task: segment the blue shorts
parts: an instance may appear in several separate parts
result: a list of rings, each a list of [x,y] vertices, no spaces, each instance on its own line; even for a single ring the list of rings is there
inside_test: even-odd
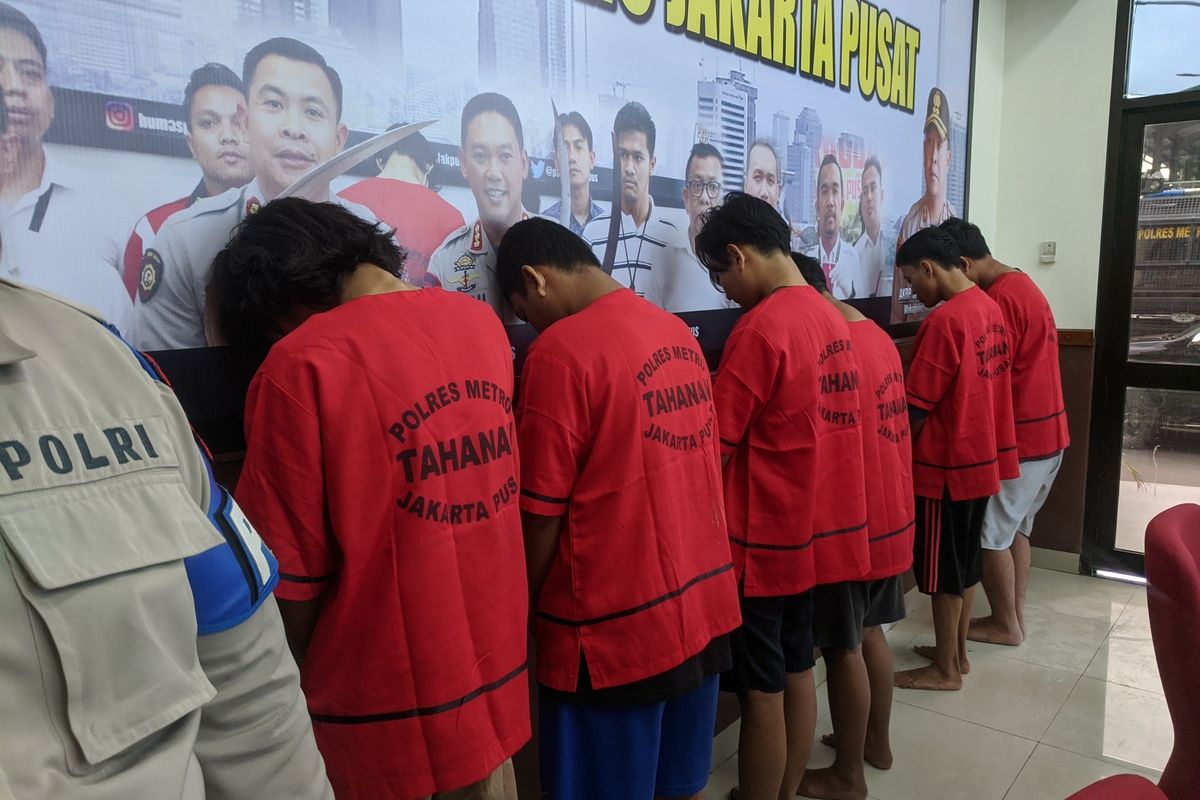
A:
[[[700,688],[673,700],[634,707],[609,707],[563,702],[544,691],[539,696],[541,778],[543,797],[553,800],[647,800],[654,797],[691,797],[704,789],[710,770],[718,690],[718,676],[708,677]]]

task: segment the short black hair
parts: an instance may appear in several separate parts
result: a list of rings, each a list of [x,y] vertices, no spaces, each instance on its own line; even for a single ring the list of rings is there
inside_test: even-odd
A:
[[[782,165],[778,154],[775,149],[774,145],[768,140],[763,138],[759,138],[752,142],[751,146],[747,150],[747,168],[749,164],[749,154],[757,147],[766,148],[772,155],[776,165],[776,173],[778,178],[782,178]]]
[[[431,144],[420,131],[414,131],[393,145],[389,150],[384,153],[385,157],[392,154],[406,156],[412,159],[421,170],[426,170],[435,163],[435,155]],[[386,131],[395,130],[411,123],[399,122],[389,126]]]
[[[883,172],[880,160],[875,155],[871,155],[865,162],[862,171],[862,175],[865,176],[866,171],[871,168],[876,169],[880,181],[882,184],[883,176]]]
[[[527,265],[548,266],[564,272],[571,272],[593,267],[599,268],[600,264],[590,247],[568,228],[545,218],[533,217],[515,224],[506,232],[498,250],[496,272],[502,296],[507,297],[515,294],[522,297],[526,295],[525,285],[522,275],[522,266]]]
[[[614,120],[613,130],[618,138],[623,134],[629,132],[642,132],[645,136],[650,155],[654,155],[656,140],[656,127],[647,109],[640,103],[636,101],[630,101],[620,108]]]
[[[336,119],[340,121],[343,108],[343,86],[339,75],[316,49],[305,43],[289,37],[276,37],[259,43],[247,53],[243,62],[242,79],[245,93],[249,93],[255,71],[262,60],[271,54],[292,60],[313,64],[321,68],[332,86],[336,102]]]
[[[837,158],[833,153],[828,153],[822,160],[818,169],[818,186],[820,181],[820,172],[827,166],[831,164],[838,168],[839,180],[839,186],[844,187],[843,171]]]
[[[702,227],[695,240],[696,254],[702,265],[712,273],[725,271],[729,268],[727,246],[731,244],[753,247],[764,255],[780,252],[790,253],[790,229],[788,224],[768,202],[743,192],[730,192],[722,205],[711,208],[702,215]]]
[[[579,111],[571,111],[559,115],[559,123],[561,127],[565,129],[568,124],[579,129],[587,142],[589,151],[594,150],[593,132],[588,123]]]
[[[815,258],[792,250],[791,257],[798,268],[804,280],[819,292],[824,293],[829,292],[827,281],[821,263]]]
[[[26,36],[31,41],[41,58],[43,67],[47,67],[47,52],[45,44],[39,30],[27,15],[7,3],[0,3],[0,27],[8,28]]]
[[[941,230],[949,234],[956,242],[960,250],[961,256],[972,259],[979,259],[991,255],[990,249],[979,227],[958,217],[950,217],[939,226]]]
[[[961,252],[955,240],[949,233],[935,226],[918,230],[907,238],[897,251],[895,264],[899,267],[915,267],[923,260],[929,260],[946,269],[953,269],[959,266]]]
[[[513,102],[506,96],[493,92],[487,92],[474,95],[465,105],[461,116],[460,145],[465,148],[469,124],[480,115],[487,112],[497,113],[509,121],[515,132],[519,147],[524,150],[523,129],[519,114]]]
[[[707,158],[716,158],[723,169],[724,167],[724,160],[719,150],[713,145],[707,142],[698,142],[693,145],[685,164],[684,179],[686,180],[693,160]]]
[[[192,71],[184,93],[183,108],[185,115],[185,121],[190,130],[192,108],[196,95],[200,90],[209,86],[224,86],[236,89],[244,95],[245,91],[241,79],[228,67],[220,63],[210,62]]]
[[[324,311],[337,306],[343,281],[360,264],[371,263],[399,277],[403,274],[406,255],[386,228],[360,219],[340,205],[291,197],[270,201],[255,213],[249,215],[236,227],[228,244],[214,258],[209,285],[209,303],[222,338],[247,356],[262,359],[273,342],[276,320],[300,306]]]

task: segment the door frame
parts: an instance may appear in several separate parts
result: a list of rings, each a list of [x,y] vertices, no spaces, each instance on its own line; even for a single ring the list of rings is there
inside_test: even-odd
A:
[[[1200,367],[1169,364],[1131,363],[1127,360],[1141,182],[1144,130],[1149,125],[1200,119],[1200,90],[1138,98],[1125,98],[1134,0],[1124,0],[1118,7],[1101,238],[1097,296],[1091,418],[1081,571],[1090,574],[1103,570],[1145,576],[1144,556],[1115,549],[1126,388],[1192,389],[1200,385]]]

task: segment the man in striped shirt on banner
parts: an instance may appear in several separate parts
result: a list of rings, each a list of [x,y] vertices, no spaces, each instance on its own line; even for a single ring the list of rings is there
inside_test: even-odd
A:
[[[655,125],[644,105],[632,100],[618,111],[613,125],[617,141],[614,168],[621,171],[620,208],[621,222],[611,274],[619,283],[658,306],[664,307],[666,268],[673,253],[682,252],[688,245],[684,229],[664,216],[650,195],[650,179],[655,167]],[[599,260],[603,262],[610,229],[611,211],[594,219],[585,226],[582,236]]]

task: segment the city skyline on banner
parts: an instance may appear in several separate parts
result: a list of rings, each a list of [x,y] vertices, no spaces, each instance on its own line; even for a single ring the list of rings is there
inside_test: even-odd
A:
[[[689,283],[708,281],[690,250],[705,202],[688,202],[694,147],[716,147],[718,194],[743,189],[767,199],[791,225],[794,248],[822,259],[836,295],[851,299],[893,295],[893,321],[915,318],[921,311],[893,278],[894,247],[916,227],[965,211],[973,4],[970,0],[899,0],[883,7],[855,0],[813,0],[813,19],[792,18],[793,30],[776,33],[778,40],[817,50],[824,35],[831,63],[823,80],[814,57],[793,70],[738,49],[721,47],[689,17],[671,18],[681,3],[653,3],[643,19],[591,0],[461,0],[446,2],[335,0],[82,0],[68,5],[46,0],[17,0],[46,44],[46,79],[57,101],[41,139],[57,169],[69,167],[79,188],[124,187],[104,204],[105,253],[138,236],[145,257],[169,207],[185,209],[226,186],[210,180],[193,145],[195,104],[184,108],[185,90],[204,64],[223,65],[240,85],[246,53],[280,36],[314,51],[338,84],[336,149],[313,151],[317,163],[398,123],[427,119],[428,164],[419,178],[467,227],[483,221],[475,236],[481,253],[497,245],[506,226],[488,226],[481,181],[466,162],[464,109],[482,93],[496,92],[512,105],[510,132],[522,153],[522,168],[505,179],[521,213],[558,215],[561,200],[552,108],[575,113],[590,138],[583,203],[573,226],[603,253],[607,234],[583,231],[590,219],[613,210],[614,121],[634,104],[646,118],[649,170],[636,182],[647,201],[622,200],[623,224],[646,231],[646,212],[673,231],[663,253],[680,253]],[[382,158],[364,160],[336,179],[330,190],[341,197],[370,196],[365,181],[395,177]],[[136,285],[171,270],[107,257],[139,306]],[[894,67],[901,99],[851,89],[853,81]],[[453,270],[454,287],[486,294],[475,272],[486,260]],[[698,289],[674,311],[727,307],[726,299]],[[15,260],[37,254],[32,248],[4,254],[0,274],[19,275]],[[874,186],[869,214],[859,206],[866,179]],[[421,231],[422,239],[453,237],[451,228]],[[366,203],[376,217],[394,226],[389,209]],[[253,152],[254,133],[231,133]],[[833,200],[822,185],[836,177]],[[858,50],[838,43],[857,36]],[[102,151],[124,151],[120,158],[99,156]]]

